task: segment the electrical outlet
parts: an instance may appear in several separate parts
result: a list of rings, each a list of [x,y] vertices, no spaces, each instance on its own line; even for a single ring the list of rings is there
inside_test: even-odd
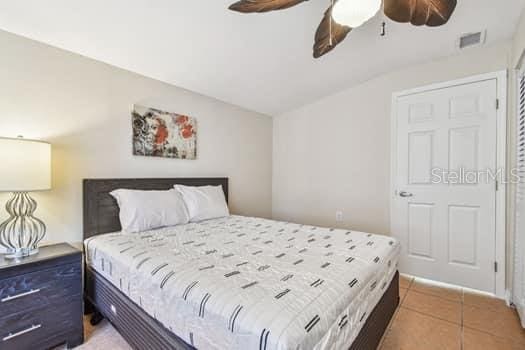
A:
[[[343,212],[341,211],[336,211],[336,222],[342,222],[343,220]]]

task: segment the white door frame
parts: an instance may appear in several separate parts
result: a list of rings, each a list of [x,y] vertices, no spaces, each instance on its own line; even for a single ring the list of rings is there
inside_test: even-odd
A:
[[[497,111],[497,168],[502,170],[503,174],[507,174],[506,170],[507,156],[507,78],[508,80],[507,70],[493,72],[469,77],[457,80],[438,83],[398,92],[393,93],[392,97],[391,118],[391,172],[390,177],[391,185],[390,208],[390,231],[394,233],[392,225],[394,221],[394,200],[396,200],[396,193],[397,153],[397,102],[398,98],[409,95],[423,92],[490,80],[496,80],[497,84],[497,97],[499,101],[499,107]],[[506,193],[507,187],[505,181],[499,183],[499,189],[496,195],[496,236],[495,257],[497,265],[495,295],[503,300],[506,296],[506,221],[507,223],[506,214]]]

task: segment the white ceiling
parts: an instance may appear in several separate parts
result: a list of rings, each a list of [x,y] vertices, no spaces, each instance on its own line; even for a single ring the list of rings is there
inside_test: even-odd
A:
[[[525,4],[525,0],[458,0],[458,7],[452,19],[446,26],[432,29],[388,22],[388,37],[380,38],[379,31],[383,17],[379,15],[363,26],[353,31],[342,44],[331,53],[318,60],[312,58],[313,36],[324,11],[328,6],[329,0],[312,0],[291,9],[266,14],[248,15],[231,12],[226,7],[235,0],[89,0],[0,0],[0,28],[194,91],[253,110],[272,115],[278,115],[386,72],[417,63],[456,53],[455,42],[462,33],[488,29],[487,44],[510,38],[513,34],[521,12]]]

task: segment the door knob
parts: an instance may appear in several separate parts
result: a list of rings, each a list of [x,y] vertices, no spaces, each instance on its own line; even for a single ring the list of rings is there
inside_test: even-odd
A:
[[[405,191],[403,191],[399,193],[399,196],[404,198],[413,197],[413,194]]]

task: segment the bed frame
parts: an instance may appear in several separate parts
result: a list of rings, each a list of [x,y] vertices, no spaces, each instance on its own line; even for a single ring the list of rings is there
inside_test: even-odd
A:
[[[86,313],[93,313],[92,324],[98,321],[104,316],[134,349],[145,350],[194,349],[148,314],[102,276],[85,264],[85,285],[84,289]],[[228,178],[173,178],[169,179],[102,179],[84,180],[83,186],[84,222],[84,239],[98,235],[121,230],[118,214],[119,210],[117,203],[109,193],[116,189],[164,190],[172,188],[176,184],[191,186],[221,185],[228,201]],[[355,350],[376,350],[399,303],[399,273],[396,273],[390,285],[373,311],[350,349]]]

